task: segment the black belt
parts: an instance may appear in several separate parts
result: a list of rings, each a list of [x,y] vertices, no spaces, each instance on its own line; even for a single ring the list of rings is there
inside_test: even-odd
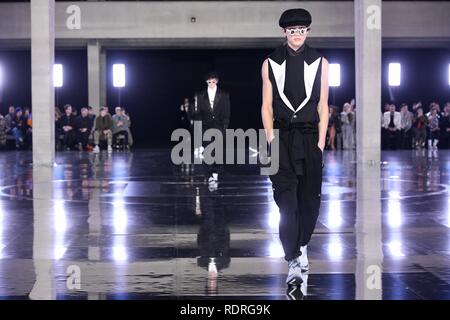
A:
[[[274,129],[279,129],[282,131],[288,130],[288,154],[292,165],[296,174],[299,175],[304,175],[303,161],[306,157],[306,144],[311,144],[311,138],[309,135],[318,135],[318,124],[310,122],[289,122],[285,120],[281,119],[274,119]],[[317,144],[318,140],[312,143]],[[312,150],[309,147],[308,150]]]
[[[288,130],[295,129],[302,133],[303,134],[317,134],[318,132],[318,125],[317,123],[307,122],[288,122],[287,120],[279,119],[275,119],[274,122],[274,129]]]

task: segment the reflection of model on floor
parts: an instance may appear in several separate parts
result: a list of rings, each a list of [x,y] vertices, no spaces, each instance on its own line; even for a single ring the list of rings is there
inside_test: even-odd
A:
[[[301,279],[302,281],[300,285],[288,285],[286,292],[287,297],[291,300],[304,300],[305,298],[308,294],[307,290],[308,286],[308,281],[309,273],[307,272],[302,272],[301,275]]]
[[[226,218],[225,209],[219,202],[221,198],[215,196],[218,192],[217,188],[211,190],[210,185],[207,192],[205,186],[196,188],[195,214],[200,218],[201,222],[197,237],[197,243],[200,256],[197,260],[198,266],[206,269],[208,273],[207,277],[206,292],[207,295],[216,295],[218,292],[218,287],[219,271],[229,267],[230,263],[230,232]]]

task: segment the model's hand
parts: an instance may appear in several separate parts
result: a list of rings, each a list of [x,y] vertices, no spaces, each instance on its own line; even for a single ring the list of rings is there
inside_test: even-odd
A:
[[[322,152],[324,151],[325,143],[326,142],[319,142],[318,145],[317,145]]]
[[[268,129],[270,130],[266,130],[266,139],[269,144],[271,143],[274,138],[274,134],[273,129]]]

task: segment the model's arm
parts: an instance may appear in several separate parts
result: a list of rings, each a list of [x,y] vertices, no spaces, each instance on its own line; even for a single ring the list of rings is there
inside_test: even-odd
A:
[[[329,92],[328,75],[328,61],[324,58],[322,58],[322,63],[321,86],[321,91],[320,100],[318,104],[318,111],[320,119],[319,126],[319,137],[318,144],[319,148],[323,151],[325,146],[326,134],[328,125],[329,115],[328,96]]]
[[[201,121],[203,121],[203,113],[201,99],[202,101],[201,96],[200,92],[196,94],[197,98],[197,107],[194,112],[196,116],[196,120]]]
[[[227,93],[225,98],[225,102],[224,107],[225,105],[224,112],[224,129],[227,129],[229,125],[230,117],[230,97],[228,93]]]
[[[269,144],[274,137],[273,132],[273,111],[272,106],[273,98],[272,85],[269,78],[268,60],[266,59],[262,66],[262,80],[263,84],[262,91],[262,103],[261,112],[263,125],[266,133],[266,138]]]

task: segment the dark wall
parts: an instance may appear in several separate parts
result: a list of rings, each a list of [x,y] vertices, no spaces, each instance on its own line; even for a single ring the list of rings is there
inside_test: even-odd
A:
[[[0,84],[0,113],[5,116],[9,105],[24,107],[31,105],[31,51],[0,51],[0,67],[2,71],[3,78]]]
[[[131,116],[133,133],[138,146],[156,146],[169,144],[171,131],[179,126],[179,107],[185,97],[192,97],[195,92],[207,88],[202,76],[211,69],[217,70],[221,78],[219,86],[231,94],[231,128],[262,128],[260,110],[261,102],[261,64],[266,56],[272,50],[245,49],[243,50],[109,50],[107,56],[107,99],[111,112],[118,103],[118,90],[112,86],[112,64],[117,63],[126,63],[127,85],[121,91],[121,104]],[[450,51],[441,49],[384,49],[383,54],[383,75],[382,102],[392,101],[397,104],[421,100],[426,105],[435,100],[441,103],[450,100],[450,87],[448,83],[448,63],[450,63]],[[0,112],[4,114],[9,104],[26,106],[31,104],[30,51],[0,51],[0,63],[4,70],[4,85]],[[88,104],[87,83],[87,63],[86,50],[57,50],[56,61],[64,64],[65,75],[63,88],[58,91],[59,106],[69,102],[77,109]],[[354,53],[352,49],[320,50],[331,63],[341,63],[341,87],[330,89],[329,103],[340,106],[355,97]],[[389,89],[387,85],[387,64],[396,61],[402,62],[402,83],[400,87]]]
[[[341,108],[345,102],[351,101],[351,99],[355,98],[355,79],[354,50],[337,49],[331,50],[320,50],[324,55],[330,63],[339,63],[341,72],[341,82],[339,87],[330,87],[329,94],[329,104],[335,105]]]
[[[55,58],[55,63],[63,64],[63,88],[58,88],[55,94],[55,103],[57,100],[57,104],[62,110],[64,105],[68,103],[78,110],[88,105],[88,81],[87,58],[87,50],[78,50],[74,51],[70,50],[62,50],[60,51],[56,51]]]
[[[3,71],[3,85],[0,89],[0,113],[3,115],[7,113],[9,104],[18,107],[25,107],[31,105],[31,52],[27,50],[19,50],[17,51],[0,51],[0,65]],[[59,107],[62,109],[63,105],[67,103],[71,104],[77,109],[87,105],[88,101],[87,72],[87,59],[86,50],[58,50],[55,54],[55,63],[59,63],[63,64],[63,87],[58,89],[54,96],[57,97]]]
[[[440,49],[406,49],[402,50],[386,49],[383,54],[382,101],[387,102],[391,101],[398,106],[404,102],[408,103],[411,108],[411,103],[420,100],[427,111],[430,103],[436,101],[442,106],[446,101],[450,101],[449,69],[450,59],[450,50]],[[401,63],[401,85],[398,87],[388,87],[388,65],[392,62],[397,62]]]

